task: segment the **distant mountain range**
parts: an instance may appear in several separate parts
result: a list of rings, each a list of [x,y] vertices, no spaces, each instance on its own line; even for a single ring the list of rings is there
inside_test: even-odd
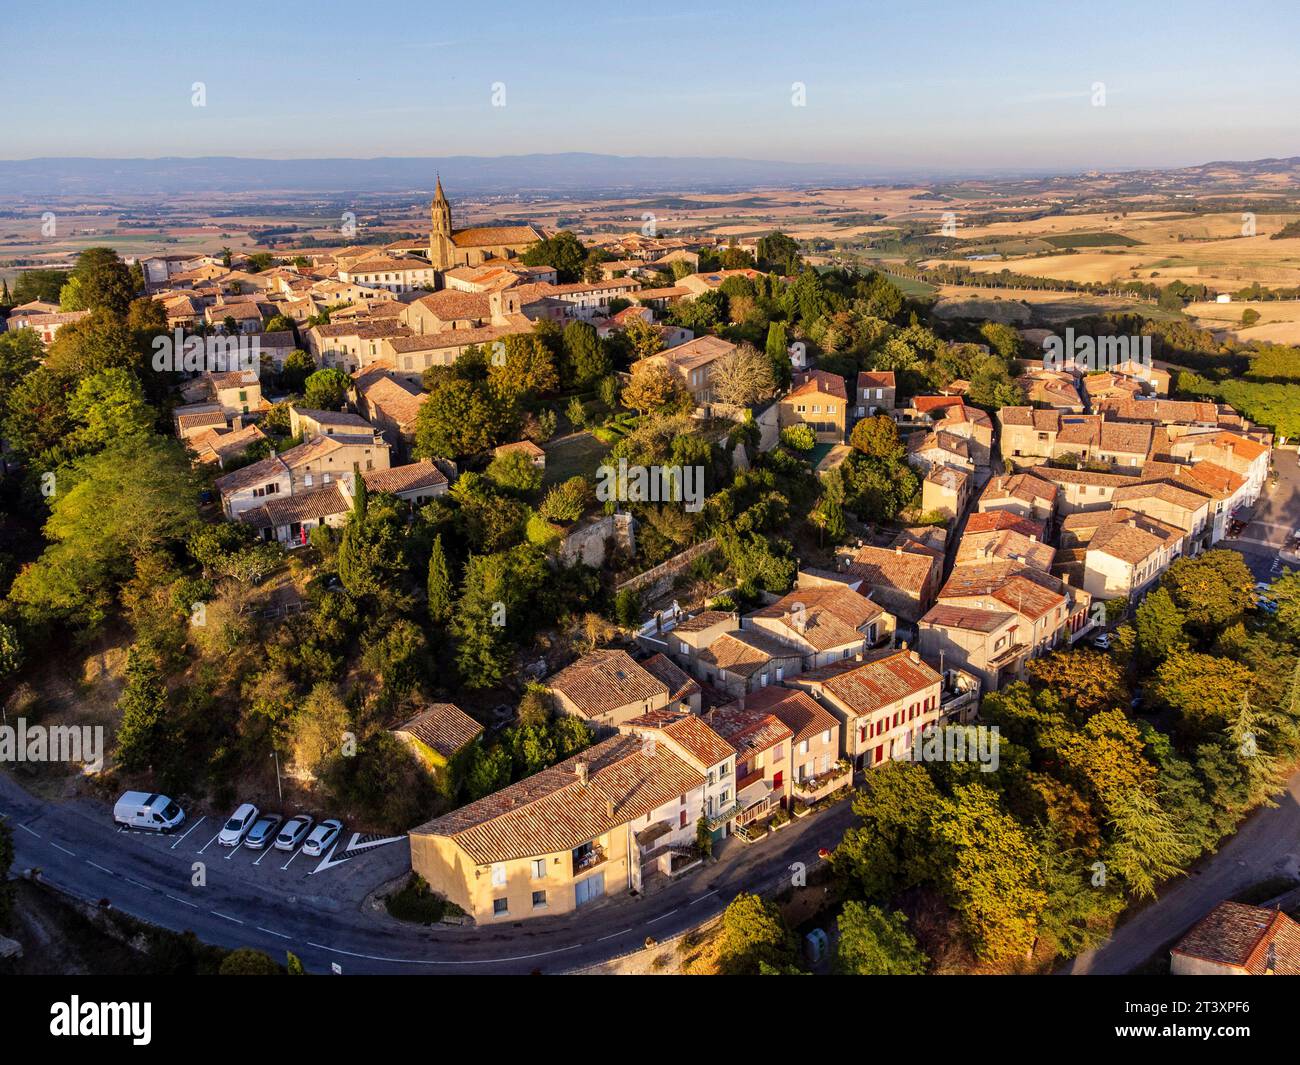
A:
[[[586,153],[563,153],[489,157],[479,156],[306,159],[278,160],[226,157],[135,159],[51,158],[0,161],[0,196],[174,195],[205,192],[394,193],[432,188],[436,172],[458,195],[603,193],[636,192],[684,188],[723,191],[766,185],[788,186],[921,179],[919,171],[843,164],[805,163],[712,157],[621,156]],[[953,177],[936,171],[929,178]]]

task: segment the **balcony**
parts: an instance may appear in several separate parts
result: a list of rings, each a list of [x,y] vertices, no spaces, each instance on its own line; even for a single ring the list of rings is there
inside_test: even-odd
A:
[[[573,866],[573,872],[575,876],[602,864],[608,859],[604,849],[600,844],[594,842],[572,850]]]
[[[852,767],[850,763],[842,760],[828,770],[819,775],[798,780],[794,784],[794,791],[800,800],[809,804],[816,802],[827,795],[849,784],[852,779]]]

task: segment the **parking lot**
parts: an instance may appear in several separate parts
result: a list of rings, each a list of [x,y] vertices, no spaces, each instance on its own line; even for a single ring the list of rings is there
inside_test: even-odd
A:
[[[1281,554],[1291,536],[1300,526],[1300,464],[1295,450],[1281,449],[1274,452],[1274,469],[1277,475],[1277,483],[1268,485],[1255,507],[1253,519],[1239,536],[1226,539],[1215,546],[1230,548],[1242,554],[1256,580],[1269,582],[1281,576],[1285,571],[1296,567]]]

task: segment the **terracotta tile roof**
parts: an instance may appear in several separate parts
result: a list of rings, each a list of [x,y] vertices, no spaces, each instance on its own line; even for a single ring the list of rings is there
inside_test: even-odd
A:
[[[590,653],[554,675],[546,683],[548,688],[560,692],[570,699],[585,716],[597,717],[632,703],[671,695],[668,686],[637,663],[626,652],[619,650],[598,650]]]
[[[372,433],[374,428],[371,424],[358,415],[348,412],[316,410],[294,405],[292,409],[296,411],[299,415],[324,426],[344,426],[358,429],[365,433]]]
[[[640,733],[644,731],[661,731],[686,751],[687,755],[698,763],[698,768],[710,768],[732,757],[734,752],[730,744],[707,724],[701,717],[689,712],[661,710],[656,710],[628,721],[624,724],[623,729]]]
[[[620,734],[502,790],[411,830],[412,834],[449,836],[478,866],[570,850],[646,815],[664,804],[704,785],[704,775],[679,757],[664,743],[647,750],[640,737]],[[584,786],[576,768],[579,762],[588,765],[587,782]]]
[[[1013,612],[988,610],[970,607],[945,604],[936,604],[920,620],[919,624],[947,628],[953,628],[989,634],[1017,616]]]
[[[377,256],[356,262],[343,271],[351,275],[361,273],[419,271],[427,271],[433,269],[429,262],[415,258],[404,258],[388,256]]]
[[[1250,975],[1262,975],[1270,971],[1278,975],[1300,975],[1300,926],[1280,911],[1225,900],[1198,922],[1172,949],[1172,953],[1200,960],[1243,969]]]
[[[822,587],[792,591],[771,604],[750,613],[747,618],[777,619],[819,652],[859,642],[864,638],[860,629],[884,614],[883,609],[863,595],[844,587]]]
[[[1034,540],[1017,530],[1005,529],[981,533],[972,533],[968,528],[960,541],[955,561],[959,564],[995,559],[1021,561],[1043,570],[1050,570],[1055,553],[1054,549],[1040,540]]]
[[[793,738],[793,731],[778,717],[769,711],[734,702],[725,706],[710,711],[706,717],[709,727],[730,744],[737,756],[743,757],[750,754],[764,751]]]
[[[200,461],[210,462],[215,461],[223,462],[228,459],[237,456],[258,442],[268,438],[256,424],[251,424],[240,429],[224,432],[213,430],[191,439],[190,446],[198,455]]]
[[[545,456],[545,450],[532,441],[522,440],[497,446],[493,451],[493,455],[507,454],[513,452],[521,452],[531,457]]]
[[[1146,456],[1150,451],[1152,443],[1152,429],[1151,425],[1129,424],[1118,422],[1102,422],[1100,429],[1099,447],[1103,450]]]
[[[643,669],[666,686],[671,700],[683,701],[702,692],[699,684],[663,654],[659,653],[645,660],[641,664]]]
[[[1220,446],[1226,446],[1239,457],[1247,461],[1251,461],[1270,452],[1269,447],[1257,441],[1233,433],[1221,432],[1213,435],[1213,443]]]
[[[224,494],[259,484],[289,474],[289,469],[279,456],[273,455],[216,479],[214,483],[219,493]]]
[[[1163,545],[1160,539],[1141,529],[1129,524],[1116,522],[1104,525],[1097,529],[1087,546],[1088,553],[1097,552],[1106,554],[1132,565],[1138,565],[1159,552]]]
[[[860,371],[857,376],[857,386],[860,393],[863,388],[896,388],[895,373],[891,371]]]
[[[176,415],[177,425],[181,430],[203,426],[226,426],[226,418],[220,407],[212,410],[206,410]]]
[[[413,393],[388,376],[378,376],[363,384],[359,381],[357,386],[367,405],[390,418],[399,425],[407,425],[414,422],[421,406],[428,399],[428,393]]]
[[[980,494],[981,504],[1014,498],[1031,503],[1043,503],[1054,504],[1058,491],[1056,485],[1036,474],[1030,473],[1000,475],[991,479]],[[1051,473],[1059,472],[1051,469]]]
[[[1031,568],[1019,562],[998,560],[994,562],[967,563],[954,568],[938,596],[940,602],[953,599],[995,600],[1026,617],[1037,620],[1066,601],[1060,582],[1048,574]]]
[[[939,424],[949,423],[956,424],[969,423],[984,428],[992,429],[992,420],[986,412],[977,408],[961,404],[946,408]]]
[[[954,493],[960,493],[963,488],[970,480],[970,475],[967,471],[951,466],[944,465],[933,468],[926,475],[925,480],[938,485]]]
[[[817,682],[855,715],[867,715],[887,705],[924,691],[933,685],[941,683],[940,675],[910,650],[885,651],[877,657],[864,663],[841,663],[802,674],[800,679]]]
[[[922,413],[927,413],[947,407],[963,405],[962,397],[954,396],[915,396],[912,401],[913,408]]]
[[[986,512],[979,512],[968,515],[964,531],[965,535],[1006,530],[1016,531],[1026,536],[1033,536],[1042,542],[1045,532],[1044,523],[1003,510],[994,510]]]
[[[1083,469],[1063,469],[1047,466],[1040,466],[1036,468],[1038,478],[1051,482],[1054,489],[1057,485],[1068,484],[1080,484],[1084,485],[1118,487],[1138,483],[1138,473],[1136,469],[1131,473],[1106,473]]]
[[[860,577],[867,588],[877,588],[899,590],[911,596],[919,596],[936,565],[936,560],[929,554],[896,548],[882,548],[866,545],[854,552],[846,571]]]
[[[717,610],[706,610],[678,622],[673,631],[686,632],[694,632],[701,631],[719,623],[734,620],[735,616],[732,612]]]
[[[758,711],[773,714],[792,731],[792,743],[797,744],[830,730],[833,734],[839,727],[839,720],[804,691],[771,686],[745,697],[745,707]]]
[[[407,733],[446,758],[452,757],[455,753],[478,737],[484,730],[481,724],[451,703],[433,703],[393,731],[397,733]]]
[[[1225,496],[1230,496],[1238,491],[1246,482],[1241,476],[1213,462],[1202,461],[1186,467],[1186,475],[1208,488]]]
[[[668,349],[661,351],[650,357],[658,363],[669,367],[683,374],[693,369],[708,365],[725,355],[736,349],[737,345],[718,337],[706,335]]]
[[[447,477],[438,467],[428,460],[417,462],[385,469],[363,472],[363,479],[369,491],[398,493],[447,483]]]
[[[260,528],[273,528],[311,520],[320,520],[347,512],[351,506],[341,493],[338,484],[334,483],[291,495],[273,497],[263,505],[243,511],[238,516],[238,521]]]
[[[1206,505],[1205,497],[1189,490],[1175,486],[1164,481],[1157,481],[1125,486],[1116,489],[1112,496],[1112,502],[1116,504],[1133,499],[1156,498],[1187,510],[1194,511]]]
[[[739,676],[750,677],[776,658],[801,658],[798,650],[757,629],[744,629],[722,634],[698,654],[700,659]]]
[[[421,297],[413,303],[424,308],[441,320],[448,321],[467,319],[474,320],[491,318],[490,298],[485,294],[468,292],[452,289],[445,289]]]
[[[794,389],[788,394],[791,398],[803,395],[816,394],[825,394],[848,400],[845,380],[842,376],[818,370],[795,372],[794,379]]]
[[[486,247],[508,245],[525,245],[534,243],[541,239],[541,234],[531,226],[472,227],[454,231],[451,237],[453,243],[459,248]]]

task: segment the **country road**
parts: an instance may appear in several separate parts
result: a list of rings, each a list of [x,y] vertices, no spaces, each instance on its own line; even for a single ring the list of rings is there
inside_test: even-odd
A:
[[[345,833],[337,850],[322,860],[276,851],[226,850],[214,842],[220,821],[195,815],[173,835],[118,831],[106,805],[84,800],[50,803],[30,795],[8,774],[0,773],[0,815],[13,830],[15,876],[35,867],[44,882],[90,902],[108,898],[115,909],[172,931],[193,931],[201,940],[225,947],[254,947],[282,960],[284,950],[298,955],[310,973],[328,973],[335,963],[346,973],[491,973],[568,972],[592,966],[641,948],[647,936],[666,941],[715,917],[741,890],[772,890],[797,860],[812,868],[822,847],[834,847],[852,818],[848,801],[787,827],[755,846],[729,840],[726,859],[685,874],[681,879],[640,898],[617,894],[570,915],[490,927],[419,927],[393,920],[381,907],[366,905],[367,895],[410,870],[406,837],[346,851],[352,833]]]
[[[1105,944],[1072,960],[1057,971],[1062,974],[1114,975],[1127,973],[1170,944],[1221,901],[1229,899],[1253,885],[1277,876],[1300,877],[1300,771],[1289,778],[1286,792],[1277,798],[1277,807],[1260,810],[1249,817],[1219,851],[1198,863],[1189,875],[1166,884],[1159,897],[1122,924]]]

